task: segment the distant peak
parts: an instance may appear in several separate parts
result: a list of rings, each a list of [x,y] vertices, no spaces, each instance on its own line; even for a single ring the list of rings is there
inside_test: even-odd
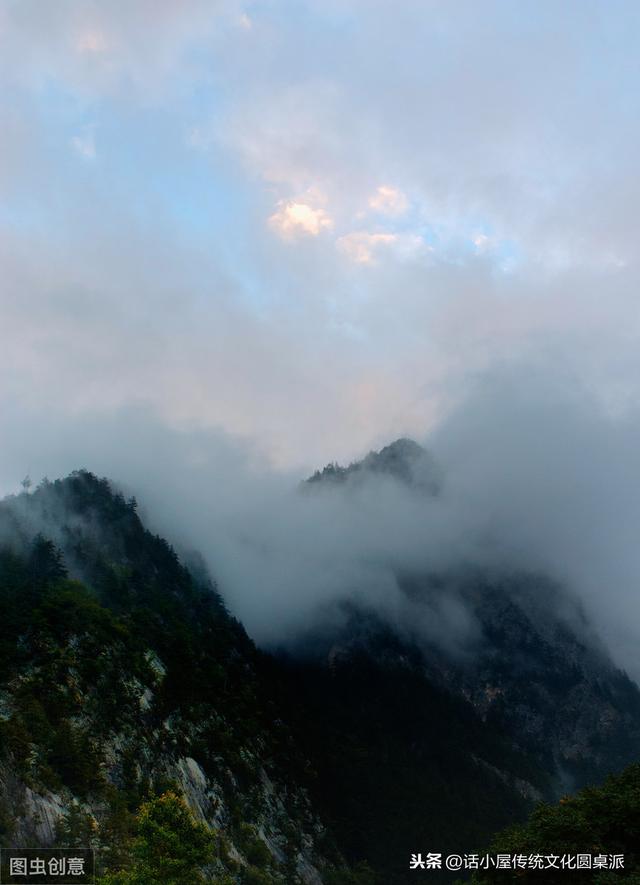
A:
[[[410,438],[403,437],[396,440],[378,451],[371,451],[361,460],[353,462],[346,467],[332,463],[317,471],[308,479],[306,483],[359,483],[374,474],[386,474],[407,485],[435,494],[440,490],[441,480],[441,473],[435,461],[427,450]]]
[[[383,448],[378,452],[372,451],[367,455],[364,461],[368,459],[385,461],[397,459],[402,460],[413,460],[427,455],[426,450],[420,445],[412,439],[405,437],[401,437]]]

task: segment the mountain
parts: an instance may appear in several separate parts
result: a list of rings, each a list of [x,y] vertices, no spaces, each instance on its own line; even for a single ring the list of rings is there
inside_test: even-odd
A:
[[[640,878],[640,765],[635,763],[617,775],[609,776],[601,786],[586,788],[574,796],[563,796],[556,805],[540,804],[524,825],[516,825],[499,834],[488,848],[491,856],[501,855],[520,859],[513,878],[525,885],[542,881],[547,885],[562,885],[587,881],[597,885],[625,882],[629,885],[638,885]],[[472,885],[491,885],[505,881],[505,870],[479,868],[471,877]],[[583,867],[578,866],[575,858],[582,854]],[[569,863],[563,866],[561,858],[569,859]]]
[[[89,837],[103,866],[127,865],[135,812],[146,798],[172,789],[185,796],[193,814],[217,834],[217,857],[210,871],[215,880],[260,883],[321,883],[329,870],[338,874],[346,865],[310,802],[307,785],[312,775],[273,699],[275,692],[263,675],[262,657],[237,621],[230,617],[213,583],[186,568],[166,542],[146,531],[137,514],[135,499],[127,500],[89,472],[80,472],[0,503],[0,600],[4,617],[0,649],[0,834],[4,847],[59,844],[84,845]]]
[[[429,453],[421,446],[412,440],[405,438],[401,438],[377,452],[372,451],[361,461],[353,462],[346,467],[333,463],[326,466],[320,471],[316,471],[306,482],[310,487],[321,483],[360,484],[375,476],[386,476],[400,481],[403,485],[436,495],[441,487],[441,477],[439,467]]]
[[[456,696],[466,699],[485,722],[495,723],[537,760],[560,786],[580,786],[591,778],[600,778],[633,760],[640,741],[640,691],[627,675],[616,668],[588,622],[578,601],[545,575],[462,565],[454,572],[424,572],[394,564],[395,583],[415,614],[437,622],[444,608],[467,620],[475,635],[465,648],[449,646],[439,636],[423,631],[418,640],[394,630],[395,653],[389,651],[389,628],[376,614],[353,601],[338,604],[349,612],[346,624],[331,635],[306,636],[305,643],[332,658],[365,653],[386,659],[416,654],[429,681]],[[374,474],[385,474],[421,493],[437,494],[443,489],[443,474],[423,448],[403,438],[345,469],[333,464],[308,479],[308,484],[330,487],[337,475],[344,484]],[[424,479],[427,465],[434,482],[427,488]]]
[[[197,557],[182,562],[168,543],[143,527],[134,498],[127,500],[106,481],[84,471],[0,502],[0,598],[4,619],[0,643],[0,846],[68,844],[96,846],[105,883],[152,882],[147,874],[125,878],[140,860],[140,843],[151,814],[170,811],[185,833],[184,814],[205,827],[191,830],[198,845],[208,832],[216,843],[213,855],[202,854],[194,881],[256,885],[398,885],[416,877],[407,867],[411,853],[431,851],[464,853],[484,849],[495,832],[526,817],[536,802],[600,780],[637,759],[640,733],[640,692],[597,641],[576,601],[545,576],[461,567],[454,573],[422,573],[396,562],[396,583],[418,621],[437,628],[417,631],[401,628],[354,596],[336,602],[341,618],[322,620],[284,650],[259,651],[226,608],[221,593]],[[446,478],[423,448],[408,440],[400,440],[345,468],[332,464],[303,484],[304,493],[348,494],[368,481],[397,483],[411,495],[426,495],[437,507]],[[474,626],[471,646],[444,643],[438,628],[444,611],[463,612]]]
[[[343,616],[324,620],[339,628],[311,628],[298,646],[297,656],[307,656],[307,666],[347,693],[343,731],[335,735],[334,699],[330,695],[313,720],[326,724],[317,746],[306,750],[318,758],[322,782],[331,783],[336,763],[322,755],[323,745],[346,747],[330,804],[344,838],[350,818],[367,814],[368,826],[354,833],[346,851],[364,854],[392,881],[403,881],[385,858],[405,855],[418,844],[458,853],[483,844],[483,827],[499,828],[501,813],[515,821],[526,806],[596,782],[638,759],[640,743],[640,692],[635,682],[617,668],[591,628],[577,599],[543,575],[461,565],[454,573],[420,573],[395,564],[395,580],[416,621],[433,622],[435,629],[414,631],[394,626],[355,597],[335,604]],[[401,440],[345,469],[332,464],[306,481],[329,494],[336,483],[362,482],[373,467],[418,493],[442,494],[443,475],[434,464],[430,470],[438,478],[437,491],[411,481],[410,469],[417,460],[432,464],[416,444]],[[438,634],[442,611],[450,610],[473,625],[473,641],[461,649]],[[359,746],[347,762],[353,732],[368,743],[369,758],[360,766]],[[350,783],[354,809],[349,811],[340,797],[344,783]],[[436,817],[428,818],[432,808],[439,809]]]

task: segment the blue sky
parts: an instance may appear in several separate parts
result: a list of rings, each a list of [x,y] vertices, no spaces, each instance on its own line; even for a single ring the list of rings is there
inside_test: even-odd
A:
[[[44,415],[116,414],[134,405],[148,408],[170,429],[210,429],[243,440],[279,468],[304,469],[334,458],[347,459],[402,433],[423,437],[432,431],[481,374],[500,364],[526,361],[569,370],[613,411],[636,402],[638,335],[637,283],[640,11],[634,3],[558,2],[319,0],[135,2],[6,0],[0,10],[0,237],[0,305],[4,340],[0,407]]]

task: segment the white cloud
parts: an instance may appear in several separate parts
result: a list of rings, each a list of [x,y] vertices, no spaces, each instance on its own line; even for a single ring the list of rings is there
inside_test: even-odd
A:
[[[624,0],[606,16],[607,37],[583,0],[534,4],[526,25],[508,3],[373,3],[368,0],[299,0],[305,14],[293,16],[283,0],[265,4],[251,34],[240,1],[92,0],[22,0],[0,6],[0,87],[9,95],[1,141],[0,306],[3,319],[0,398],[3,474],[19,480],[40,457],[44,474],[83,465],[123,475],[114,458],[131,454],[118,427],[102,434],[111,413],[153,411],[158,420],[129,475],[136,483],[170,426],[169,458],[189,430],[206,451],[212,427],[253,442],[279,466],[318,466],[336,458],[345,461],[400,434],[421,435],[447,414],[485,367],[522,359],[547,364],[555,387],[573,375],[614,413],[637,410],[640,399],[640,327],[635,206],[640,195],[637,49],[640,20]],[[502,507],[501,526],[566,563],[563,531],[575,535],[575,579],[598,600],[604,587],[637,588],[638,429],[620,451],[605,432],[599,456],[586,447],[598,434],[567,429],[561,449],[563,420],[534,409],[527,421],[517,409],[531,384],[525,371],[503,406],[441,438],[441,452],[471,471],[467,485],[483,513]],[[102,176],[78,175],[69,151],[89,162],[96,157],[96,127]],[[320,248],[278,249],[268,230],[284,238],[321,239]],[[327,27],[327,5],[358,20],[357,29]],[[575,494],[593,479],[594,520]],[[212,496],[199,468],[192,474],[207,514]],[[517,248],[517,266],[509,276],[493,272]],[[620,618],[632,624],[635,601],[619,605]],[[177,477],[163,468],[153,489]],[[533,473],[524,452],[542,459]],[[51,422],[59,422],[59,440],[52,440]]]
[[[370,233],[362,231],[351,233],[341,237],[337,241],[337,247],[352,260],[357,263],[362,264],[369,264],[373,262],[377,251],[380,247],[388,246],[396,241],[396,235],[389,233]]]
[[[463,0],[464,16],[443,0],[390,7],[364,0],[300,0],[306,14],[293,17],[282,0],[267,4],[252,24],[260,39],[239,25],[246,3],[154,0],[46,4],[23,0],[0,8],[0,79],[6,93],[14,95],[1,136],[0,188],[12,205],[2,214],[1,307],[18,328],[5,332],[0,389],[66,406],[148,400],[173,421],[216,426],[257,438],[283,462],[347,456],[389,435],[415,431],[448,406],[448,391],[484,365],[526,350],[551,349],[590,382],[622,399],[637,388],[639,343],[636,199],[639,194],[636,67],[637,25],[623,2],[609,18],[610,42],[603,46],[598,23],[572,0],[566,13],[544,0],[531,16],[541,27],[522,29],[504,3],[482,6]],[[326,3],[358,14],[358,28],[337,31],[325,15]],[[67,157],[72,150],[87,161],[105,156],[101,176],[81,176]],[[318,248],[278,249],[273,236],[305,239]],[[518,264],[509,277],[492,272],[508,260],[513,242]],[[36,218],[43,238],[36,241],[31,221]],[[407,216],[392,216],[407,200]],[[319,184],[326,197],[307,190]]]
[[[301,200],[282,200],[278,202],[276,212],[269,217],[269,225],[280,235],[285,238],[293,238],[300,234],[305,235],[318,236],[322,231],[332,229],[333,221],[322,206],[315,206]]]
[[[381,185],[377,189],[374,195],[370,197],[368,203],[369,207],[379,213],[391,216],[398,216],[403,214],[408,208],[409,202],[405,194],[401,191],[393,187],[386,185]]]
[[[373,264],[384,250],[391,250],[396,257],[405,258],[411,257],[421,251],[432,251],[419,235],[408,233],[403,233],[355,231],[338,238],[336,242],[338,249],[354,262],[360,264]]]

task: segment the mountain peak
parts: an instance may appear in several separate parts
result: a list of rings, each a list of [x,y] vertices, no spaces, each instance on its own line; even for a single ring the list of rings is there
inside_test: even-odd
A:
[[[351,463],[346,467],[332,462],[308,478],[307,483],[331,483],[362,482],[372,475],[387,475],[408,486],[423,490],[431,494],[437,494],[441,486],[441,471],[433,458],[427,450],[410,438],[401,437],[378,451],[371,450],[363,459]]]

